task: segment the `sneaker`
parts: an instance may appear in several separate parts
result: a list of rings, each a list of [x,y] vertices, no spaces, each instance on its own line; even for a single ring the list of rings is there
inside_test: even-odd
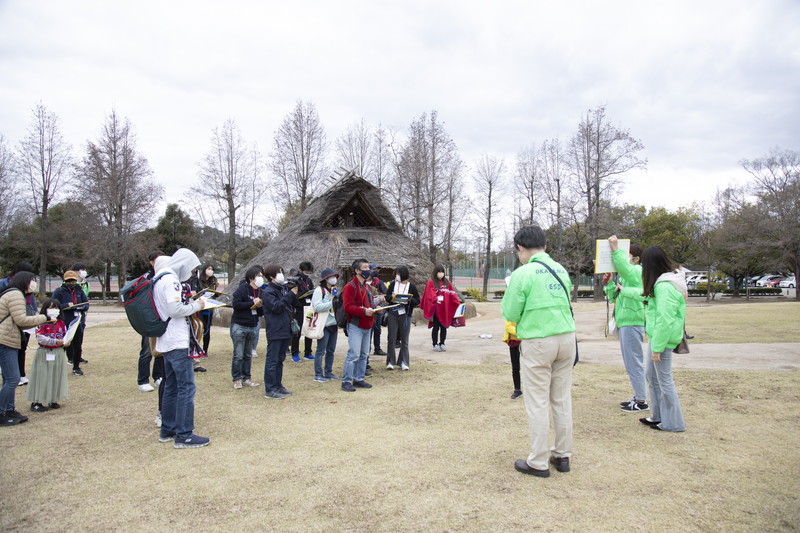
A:
[[[522,396],[523,394],[521,390],[515,389],[511,396],[511,400],[516,399]]]
[[[370,370],[366,370],[365,373],[364,377],[372,377],[373,375],[371,371]]]
[[[367,388],[372,388],[372,385],[363,380],[359,381],[354,381],[353,383],[353,387],[360,388],[364,388],[369,389]]]
[[[186,438],[176,438],[174,444],[174,448],[178,449],[191,448],[196,448],[206,446],[210,443],[210,439],[192,434]]]
[[[148,383],[144,384],[138,385],[138,389],[143,392],[148,392],[153,391],[155,390],[153,386]]]
[[[302,362],[301,361],[301,359],[297,353],[293,353],[295,354],[292,354],[292,361],[296,363]]]
[[[175,434],[173,433],[168,433],[161,431],[158,438],[158,442],[163,443],[165,443],[170,442],[175,440]]]
[[[15,419],[19,421],[19,423],[22,423],[28,421],[28,417],[19,413],[18,411],[12,409],[5,412],[5,417]]]
[[[27,385],[29,383],[29,379],[27,377],[23,376],[24,377],[20,377],[20,379],[18,385],[19,386]]]
[[[285,388],[286,387],[281,386],[278,390],[279,393],[285,396],[287,395],[291,395],[293,393]]]
[[[441,351],[439,345],[433,345],[433,351],[435,352],[439,352]]]
[[[325,375],[326,378],[330,380],[339,380],[339,376],[335,374],[331,373],[329,373]]]
[[[268,391],[264,394],[266,398],[279,399],[284,399],[285,397],[286,396],[277,391]]]
[[[619,403],[620,407],[623,407],[631,403],[632,402],[636,401],[636,399],[635,397],[631,397],[631,398],[625,401]]]
[[[19,424],[21,422],[17,419],[11,418],[6,417],[4,414],[0,414],[0,426],[10,426]]]
[[[352,383],[347,382],[343,382],[341,388],[344,391],[349,392],[353,392],[356,390],[355,389]]]
[[[201,366],[196,366],[198,367],[194,367],[194,372],[199,372],[204,373],[208,371],[205,368]]]
[[[51,409],[58,409],[61,407],[59,403],[53,402],[54,403],[49,403],[48,406]]]
[[[367,363],[366,368],[367,372],[368,371],[374,370],[373,369],[369,363]]]
[[[650,409],[647,403],[633,400],[626,405],[621,407],[621,410],[627,412],[633,412],[646,411]]]
[[[328,379],[322,376],[315,376],[313,379],[313,381],[323,383],[330,381]]]
[[[381,349],[381,348],[378,347],[374,349],[373,354],[373,355],[382,356],[386,356],[387,354],[386,352]]]
[[[387,363],[386,368],[388,370],[392,370],[394,369],[394,365],[390,363]]]
[[[45,412],[49,410],[48,407],[46,407],[40,403],[32,403],[31,406],[31,411],[36,412]]]
[[[409,366],[404,363],[402,363],[400,368],[404,371],[408,371],[409,370]]]
[[[446,348],[444,344],[440,344],[439,347],[439,351],[441,352],[445,352],[446,350]]]
[[[311,354],[308,354],[304,355],[304,358],[310,360],[314,360],[315,358],[315,356]]]
[[[154,383],[154,387],[156,388],[160,387],[160,385],[162,381],[163,378],[158,378]]]
[[[80,361],[81,364],[85,364],[88,363],[88,360],[81,358]]]
[[[235,380],[233,383],[233,388],[236,389],[241,389],[243,385],[242,384],[242,380]]]
[[[256,382],[254,382],[250,379],[245,379],[242,384],[251,387],[258,387],[260,384]]]
[[[161,413],[159,412],[158,412],[155,418],[155,423],[156,427],[161,427],[162,423]]]
[[[77,368],[76,368],[72,370],[72,374],[77,376],[81,376],[85,374],[84,373],[81,369]]]
[[[257,358],[258,356],[258,354],[256,350],[254,348],[251,352],[251,358]]]

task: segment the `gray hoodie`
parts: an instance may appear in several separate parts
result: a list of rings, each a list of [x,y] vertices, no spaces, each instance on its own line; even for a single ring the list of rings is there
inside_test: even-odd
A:
[[[656,283],[664,281],[670,282],[682,295],[685,302],[688,302],[688,291],[684,274],[677,271],[665,273],[658,277]]]

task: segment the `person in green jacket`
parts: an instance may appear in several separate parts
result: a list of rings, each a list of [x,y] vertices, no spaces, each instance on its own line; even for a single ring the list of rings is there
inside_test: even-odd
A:
[[[651,416],[639,420],[654,429],[678,432],[685,430],[685,425],[672,374],[672,351],[683,340],[686,302],[688,295],[684,276],[676,271],[674,266],[663,250],[658,246],[651,246],[644,251],[642,257],[643,279],[643,294],[645,298],[645,314],[646,332],[650,340],[649,349],[650,356],[647,361],[646,376],[649,386]]]
[[[620,403],[621,409],[626,412],[636,412],[648,410],[643,346],[645,329],[644,324],[644,299],[642,295],[642,269],[640,263],[643,250],[641,246],[632,243],[628,253],[618,248],[618,238],[613,234],[608,240],[612,253],[612,260],[619,277],[617,282],[610,282],[611,272],[604,277],[605,291],[608,301],[615,304],[614,313],[624,366],[632,386],[634,395],[631,399]]]
[[[546,253],[546,235],[539,226],[528,226],[519,230],[514,237],[514,243],[521,265],[511,276],[501,307],[504,320],[516,323],[516,335],[520,342],[520,368],[524,403],[528,417],[531,441],[531,452],[527,458],[515,461],[515,469],[520,472],[540,477],[550,477],[549,463],[560,472],[570,471],[569,459],[572,454],[572,403],[571,399],[572,369],[576,353],[575,326],[570,307],[569,295],[572,287],[568,273]],[[551,452],[549,433],[551,409],[555,436]]]

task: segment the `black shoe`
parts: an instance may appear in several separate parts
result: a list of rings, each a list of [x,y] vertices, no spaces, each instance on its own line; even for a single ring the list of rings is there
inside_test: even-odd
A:
[[[58,409],[61,407],[60,404],[53,402],[54,403],[49,403],[48,406],[51,409]]]
[[[11,418],[6,417],[4,413],[0,413],[0,427],[5,426],[10,426],[19,424],[21,422],[17,419]]]
[[[81,358],[80,362],[81,364],[85,364],[88,363],[88,360]]]
[[[551,455],[549,459],[549,463],[553,465],[557,471],[562,473],[570,471],[569,461],[569,457],[556,457]]]
[[[290,395],[293,393],[284,387],[280,387],[278,390],[278,392],[284,395]]]
[[[49,410],[48,407],[43,406],[41,403],[32,403],[31,406],[31,411],[36,412],[45,412]]]
[[[200,366],[194,368],[194,372],[207,372],[207,371],[204,367]]]
[[[367,364],[366,366],[366,370],[372,370],[372,368],[370,364]]]
[[[18,411],[14,410],[10,410],[5,412],[4,416],[9,419],[14,419],[18,420],[18,423],[22,423],[28,421],[28,417],[19,413]]]
[[[366,382],[367,381],[360,380],[362,381],[355,381],[353,382],[353,386],[357,388],[372,388],[372,385]]]
[[[526,474],[545,478],[550,476],[550,472],[549,468],[542,470],[532,468],[528,465],[526,460],[520,459],[522,460],[516,460],[514,466],[517,471]]]
[[[523,394],[521,390],[515,389],[512,394],[511,397],[511,399],[516,399],[522,396]]]
[[[685,334],[685,338],[688,340],[694,339],[695,337],[695,336],[687,334]]]
[[[384,356],[388,355],[387,352],[383,351],[380,347],[374,349],[373,354],[374,355],[380,356]]]
[[[643,424],[650,426],[657,426],[661,422],[652,420],[648,417],[646,418],[640,418],[639,421]]]
[[[84,375],[84,372],[79,368],[73,368],[72,373],[74,375],[80,376]]]
[[[343,382],[341,388],[344,391],[349,392],[353,392],[356,390],[355,389],[352,383],[347,382]]]
[[[372,377],[373,375],[371,371],[366,371],[365,373],[365,377]]]

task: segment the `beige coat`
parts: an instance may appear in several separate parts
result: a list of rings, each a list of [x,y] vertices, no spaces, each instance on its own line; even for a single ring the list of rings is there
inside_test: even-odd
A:
[[[0,319],[2,322],[0,325],[0,344],[17,349],[21,348],[21,340],[20,329],[25,329],[39,325],[47,321],[47,317],[40,314],[33,316],[26,316],[26,305],[25,298],[20,290],[8,290],[0,299]]]

